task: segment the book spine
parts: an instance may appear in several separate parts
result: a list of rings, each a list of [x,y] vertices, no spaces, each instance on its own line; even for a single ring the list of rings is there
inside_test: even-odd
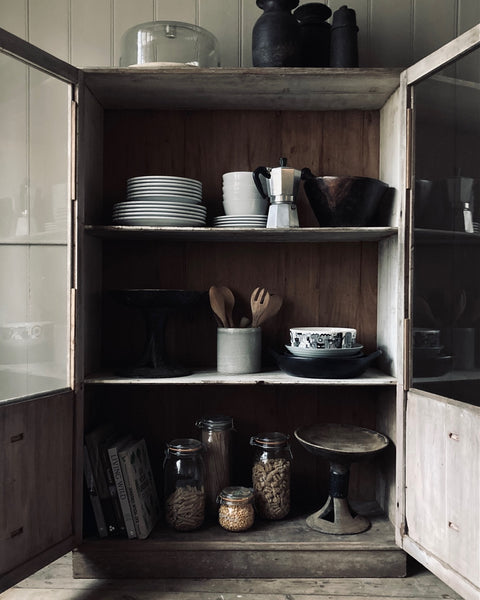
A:
[[[108,537],[108,531],[99,496],[98,496],[96,484],[94,477],[90,459],[86,445],[84,447],[84,472],[87,489],[90,499],[94,515],[99,536],[104,537]]]
[[[136,529],[131,510],[126,487],[119,459],[117,448],[113,447],[108,450],[108,452],[114,481],[116,486],[118,497],[126,528],[127,535],[130,540],[137,537]]]
[[[111,464],[108,452],[108,448],[102,446],[101,453],[101,458],[109,494],[110,495],[114,518],[117,526],[115,534],[126,535],[126,525],[124,519],[123,513],[118,495],[117,488],[114,478]]]
[[[143,532],[141,528],[140,518],[139,514],[138,505],[135,500],[134,487],[134,483],[130,480],[126,465],[128,464],[128,456],[123,454],[119,455],[120,464],[129,503],[137,537],[142,539]]]

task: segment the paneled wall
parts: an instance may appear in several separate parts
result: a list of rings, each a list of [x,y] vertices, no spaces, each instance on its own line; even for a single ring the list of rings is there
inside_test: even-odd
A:
[[[174,20],[195,23],[211,31],[219,39],[222,66],[251,66],[251,33],[254,23],[262,13],[253,0],[0,0],[0,26],[54,54],[78,66],[118,66],[121,36],[130,26],[152,20]],[[480,0],[324,0],[334,10],[344,4],[356,10],[359,33],[360,66],[408,66],[480,21]]]

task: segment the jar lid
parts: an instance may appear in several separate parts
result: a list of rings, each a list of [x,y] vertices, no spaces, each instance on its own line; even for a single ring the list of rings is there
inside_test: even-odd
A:
[[[206,429],[217,430],[225,430],[233,428],[233,417],[224,415],[213,415],[209,416],[204,416],[196,423],[197,427]]]
[[[241,486],[232,486],[224,488],[219,495],[219,499],[226,500],[239,503],[251,500],[253,497],[253,489]]]
[[[283,433],[279,432],[269,432],[265,433],[262,433],[252,437],[250,440],[250,444],[256,446],[267,449],[272,448],[277,448],[287,446],[288,442],[289,436]]]
[[[181,438],[179,439],[175,439],[167,444],[167,451],[172,454],[177,455],[186,455],[197,454],[203,451],[204,448],[202,443],[198,440],[190,438]]]
[[[319,3],[309,3],[299,6],[293,13],[295,17],[300,23],[309,22],[321,22],[325,21],[332,15],[332,11],[330,7],[325,4]]]

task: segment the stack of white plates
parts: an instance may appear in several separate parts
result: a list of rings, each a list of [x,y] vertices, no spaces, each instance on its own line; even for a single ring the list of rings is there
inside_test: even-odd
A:
[[[287,350],[296,357],[315,358],[335,357],[339,358],[354,357],[361,354],[364,345],[354,344],[354,346],[350,348],[308,348],[286,345]]]
[[[267,215],[228,215],[226,216],[221,216],[215,217],[213,223],[215,227],[231,227],[254,228],[262,228],[266,227],[267,219]]]
[[[113,208],[113,223],[120,225],[168,226],[182,226],[189,227],[204,226],[206,222],[206,207],[201,205],[202,197],[202,185],[199,181],[182,177],[164,176],[144,176],[127,179],[127,201],[115,204]]]

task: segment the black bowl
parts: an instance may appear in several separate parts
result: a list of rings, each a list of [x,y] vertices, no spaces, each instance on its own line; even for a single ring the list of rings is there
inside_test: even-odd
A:
[[[289,353],[279,353],[272,350],[271,352],[275,359],[280,370],[290,375],[299,377],[323,379],[342,379],[358,377],[365,372],[368,367],[383,353],[380,349],[368,355],[362,354],[358,356],[341,358],[333,357],[310,358],[296,357]]]
[[[366,177],[347,176],[343,177],[328,176],[322,177],[314,177],[308,169],[302,169],[302,176],[304,183],[304,189],[313,211],[321,227],[363,227],[371,225],[375,218],[380,201],[388,188],[387,184],[377,179]]]

